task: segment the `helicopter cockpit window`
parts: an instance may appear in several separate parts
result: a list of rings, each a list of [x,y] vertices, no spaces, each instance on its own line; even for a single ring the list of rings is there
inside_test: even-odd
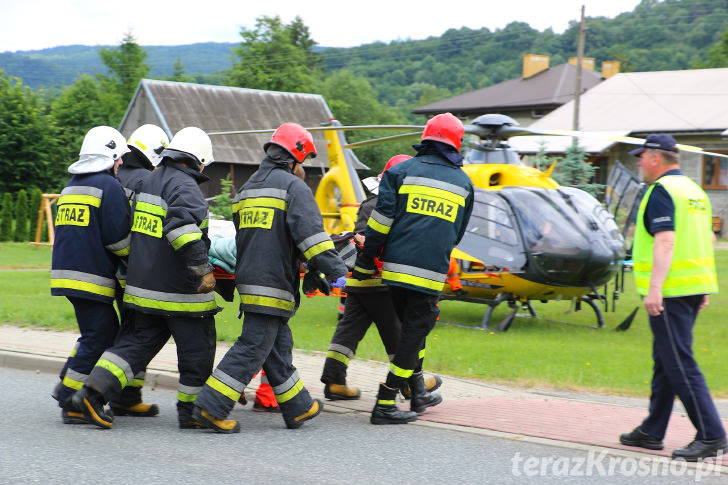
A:
[[[507,202],[495,192],[487,191],[476,188],[473,211],[465,235],[457,248],[476,258],[489,268],[497,268],[501,271],[517,271],[523,268],[526,262],[522,241],[516,225],[513,214]]]
[[[598,230],[607,235],[613,240],[620,244],[624,241],[618,227],[613,217],[596,199],[585,192],[571,187],[561,187],[560,192],[567,195],[578,211],[577,218],[586,224],[586,230],[592,232]],[[595,223],[599,227],[594,227]]]
[[[573,222],[569,221],[546,194],[545,189],[530,189],[518,187],[507,187],[502,192],[509,200],[518,219],[526,247],[534,252],[542,250],[564,254],[575,254],[588,244],[579,231],[573,230]]]

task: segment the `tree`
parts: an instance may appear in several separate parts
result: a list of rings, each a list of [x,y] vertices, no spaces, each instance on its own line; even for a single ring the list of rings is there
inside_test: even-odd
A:
[[[177,57],[173,66],[173,73],[171,77],[167,78],[169,81],[182,82],[194,82],[194,78],[192,76],[188,76],[185,72],[185,67],[180,57]]]
[[[116,91],[120,95],[125,107],[131,99],[141,79],[149,75],[150,69],[145,62],[147,54],[143,47],[137,44],[131,32],[126,32],[119,46],[114,48],[99,48],[99,55],[103,63],[109,70],[112,76],[98,76],[102,82]]]
[[[32,91],[23,85],[21,80],[7,75],[0,69],[0,192],[14,192],[30,186],[46,188],[54,186],[52,166],[58,159],[57,144],[53,136],[54,130],[52,119],[43,112],[39,97]]]
[[[603,189],[603,185],[599,184],[590,183],[595,171],[595,166],[585,162],[586,154],[583,148],[579,145],[575,138],[574,141],[566,151],[564,159],[558,162],[553,173],[553,178],[561,185],[575,187],[595,196]]]
[[[2,200],[2,207],[0,210],[0,241],[11,241],[13,238],[13,198],[11,193],[5,193]]]
[[[216,196],[214,200],[210,202],[211,211],[218,219],[222,219],[232,221],[232,206],[233,200],[232,196],[233,192],[231,176],[229,173],[224,179],[221,179],[221,193]]]
[[[72,85],[65,88],[57,98],[52,101],[50,111],[55,121],[56,131],[56,139],[60,142],[59,153],[61,170],[58,176],[62,180],[66,178],[65,170],[68,165],[75,161],[85,135],[91,128],[101,125],[114,126],[118,125],[125,111],[126,106],[117,92],[105,89],[101,82],[89,76],[81,75]]]
[[[29,207],[29,212],[30,230],[29,239],[34,240],[37,229],[37,222],[38,214],[40,210],[42,191],[37,188],[33,188],[30,193],[31,193]]]
[[[312,50],[316,43],[311,39],[309,31],[300,17],[296,17],[290,24],[284,25],[279,16],[271,17],[263,16],[256,19],[255,29],[242,28],[240,34],[243,40],[240,45],[232,50],[238,59],[231,70],[228,79],[228,83],[239,87],[289,92],[311,92],[316,80],[322,73],[319,56]]]
[[[19,242],[28,242],[29,224],[29,212],[27,192],[23,189],[18,192],[15,207],[15,226],[14,241]]]

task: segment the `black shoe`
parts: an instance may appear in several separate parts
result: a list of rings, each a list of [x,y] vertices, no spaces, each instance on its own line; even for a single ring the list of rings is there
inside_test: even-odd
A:
[[[61,414],[62,418],[62,422],[65,424],[91,424],[85,417],[81,411],[73,410],[69,410],[63,409]]]
[[[424,377],[425,386],[427,391],[430,392],[437,390],[441,386],[443,381],[439,375],[434,374]],[[409,400],[411,397],[411,393],[410,388],[407,382],[400,390],[405,400]]]
[[[417,413],[410,411],[403,411],[398,408],[395,401],[398,390],[387,387],[385,384],[380,384],[376,405],[373,409],[370,419],[371,424],[404,424],[417,420]]]
[[[728,444],[725,437],[709,440],[695,440],[685,447],[674,451],[672,454],[672,460],[682,460],[690,462],[696,462],[704,458],[711,457],[720,456],[728,451]]]
[[[80,409],[87,420],[96,425],[103,428],[110,429],[113,424],[113,413],[109,412],[104,409],[104,399],[102,395],[94,390],[84,386],[73,395],[72,402],[74,406]]]
[[[412,374],[408,381],[410,389],[412,393],[411,400],[411,410],[419,414],[423,412],[428,408],[439,404],[442,402],[442,398],[439,393],[432,393],[427,390],[422,372]]]
[[[308,411],[292,419],[286,419],[285,422],[288,429],[297,429],[301,427],[304,422],[314,418],[323,410],[323,403],[319,399],[315,399],[312,405]]]
[[[110,406],[115,416],[120,416],[149,417],[159,415],[159,410],[158,405],[141,402],[134,405],[128,406],[112,403]]]
[[[663,441],[642,432],[639,426],[630,432],[621,434],[619,439],[621,444],[628,446],[642,447],[643,448],[653,450],[661,450],[664,448]]]

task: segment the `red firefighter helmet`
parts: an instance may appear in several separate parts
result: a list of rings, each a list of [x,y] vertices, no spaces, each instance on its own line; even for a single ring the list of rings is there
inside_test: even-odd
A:
[[[379,179],[381,179],[384,172],[393,166],[406,160],[412,158],[410,155],[401,154],[393,156],[389,159],[385,166],[383,170],[379,175]]]
[[[422,135],[422,140],[432,140],[441,142],[452,146],[460,151],[464,134],[464,128],[462,122],[456,117],[450,113],[443,113],[435,116],[428,121]]]
[[[301,164],[308,156],[316,158],[316,150],[313,141],[312,135],[303,127],[296,123],[289,122],[281,125],[273,134],[270,141],[264,144],[263,149],[266,151],[271,144],[275,144],[285,149]]]

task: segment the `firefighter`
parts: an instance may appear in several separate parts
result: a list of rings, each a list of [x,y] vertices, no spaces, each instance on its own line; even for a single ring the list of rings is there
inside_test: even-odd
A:
[[[352,274],[355,279],[367,280],[377,271],[375,260],[383,250],[382,281],[388,286],[402,329],[396,352],[385,382],[380,385],[377,401],[370,418],[371,424],[400,424],[417,420],[417,414],[442,401],[441,395],[427,391],[422,372],[426,337],[435,325],[438,312],[437,302],[445,282],[452,250],[464,234],[473,206],[474,195],[471,181],[461,169],[463,157],[459,154],[465,129],[459,119],[448,112],[429,119],[423,132],[421,144],[415,146],[418,155],[387,170],[382,177],[377,203],[368,221],[364,245]],[[396,394],[407,383],[412,393],[410,411],[398,410],[395,401]]]
[[[186,127],[177,133],[162,154],[160,165],[141,185],[135,199],[127,282],[123,302],[135,311],[133,331],[126,334],[101,356],[85,384],[74,396],[74,403],[80,406],[86,417],[102,428],[112,428],[114,417],[104,412],[103,404],[122,390],[172,336],[177,348],[179,376],[177,403],[179,425],[182,429],[200,427],[192,418],[192,403],[212,370],[215,348],[214,314],[219,311],[214,296],[215,279],[212,274],[213,268],[208,260],[209,240],[207,236],[208,206],[197,184],[209,180],[201,171],[214,160],[209,136],[197,127]]]
[[[273,390],[287,428],[295,429],[321,412],[324,404],[311,398],[292,362],[293,339],[288,323],[299,305],[300,260],[307,260],[308,271],[304,279],[304,289],[315,286],[328,291],[328,280],[335,280],[335,286],[343,286],[347,267],[335,251],[333,242],[323,228],[322,218],[311,191],[305,183],[293,174],[308,156],[315,157],[316,153],[311,134],[297,123],[284,123],[274,133],[270,141],[262,146],[266,154],[259,168],[243,186],[234,199],[233,217],[237,232],[236,286],[241,298],[241,312],[245,313],[241,335],[219,363],[195,401],[195,419],[219,433],[239,433],[240,423],[226,418],[255,373],[262,367]]]
[[[114,275],[122,257],[126,257],[129,252],[130,208],[122,186],[114,175],[128,149],[124,137],[116,129],[106,126],[98,126],[87,132],[80,150],[80,159],[68,168],[72,176],[59,198],[57,216],[55,220],[55,241],[52,255],[51,294],[68,298],[73,306],[81,335],[60,374],[60,381],[52,393],[62,410],[62,421],[67,424],[79,424],[87,422],[80,410],[70,401],[74,392],[82,387],[97,360],[105,350],[113,344],[119,324],[113,301],[117,284]]]
[[[394,308],[387,286],[381,282],[381,274],[374,278],[361,281],[354,278],[347,278],[345,289],[347,295],[342,317],[338,323],[327,352],[321,379],[324,384],[324,396],[330,400],[350,400],[359,399],[361,394],[359,388],[347,386],[346,380],[349,361],[354,357],[359,343],[364,337],[370,326],[374,322],[386,351],[390,360],[394,357],[400,333],[400,323]],[[377,187],[375,183],[369,190],[374,194],[362,202],[359,208],[354,233],[360,235],[365,231],[367,222],[377,202]],[[436,390],[443,383],[439,375],[425,377],[425,384],[428,391]],[[391,167],[413,157],[406,155],[397,155],[389,159],[379,177]],[[344,247],[340,254],[345,261],[348,248]],[[409,399],[409,387],[402,389],[404,396]],[[381,268],[381,259],[377,257],[376,262],[379,274]],[[354,236],[357,241],[363,240],[363,236]],[[354,249],[352,256],[356,254]]]
[[[161,160],[160,154],[169,143],[169,139],[166,133],[156,125],[150,124],[145,124],[134,130],[127,142],[130,151],[122,156],[123,163],[119,168],[116,175],[123,187],[131,205],[134,197],[141,184],[152,172]],[[124,415],[145,417],[157,415],[159,411],[157,404],[148,404],[143,402],[141,393],[146,374],[146,365],[122,391],[120,396],[113,397],[109,405],[115,415]],[[117,341],[127,332],[131,332],[133,328],[133,319],[134,311],[123,304],[123,291],[126,284],[126,267],[122,263],[117,271],[117,279],[119,283],[115,296],[121,321],[120,331],[117,335]]]

